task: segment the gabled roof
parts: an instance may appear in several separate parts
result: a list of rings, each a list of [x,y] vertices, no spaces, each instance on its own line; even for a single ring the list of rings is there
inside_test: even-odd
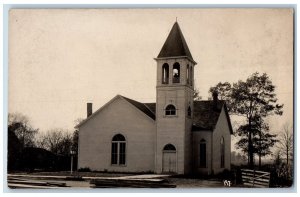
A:
[[[116,99],[120,98],[125,100],[141,111],[154,120],[155,120],[155,113],[152,112],[145,104],[128,98],[120,95],[117,95],[107,103],[100,108],[96,111],[94,112],[88,117],[82,121],[77,125],[76,124],[75,128],[78,128],[87,122],[104,108],[114,101]]]
[[[151,111],[155,116],[156,113],[156,103],[144,103]]]
[[[177,22],[176,21],[172,28],[157,58],[163,58],[174,57],[181,56],[179,57],[185,56],[193,60],[192,56],[189,49],[184,37],[179,26]]]
[[[155,120],[155,113],[148,108],[146,104],[142,103],[139,102],[128,98],[123,96],[120,97],[123,97],[125,99],[140,110],[150,117]]]
[[[223,100],[219,100],[218,99],[217,104],[216,108],[214,105],[214,101],[210,100],[206,101],[194,101],[194,115],[193,122],[192,131],[211,130],[214,130],[217,124],[218,120],[223,108],[224,108],[224,110],[229,128],[231,134],[233,134],[233,131],[230,119],[226,105],[226,102]]]
[[[213,101],[209,100],[207,101],[194,101],[194,113],[193,126],[193,130],[212,130],[214,129],[216,125],[220,114],[225,103],[224,101],[219,101],[218,100],[217,105],[215,108]]]
[[[220,115],[223,108],[225,109],[225,112],[231,134],[233,133],[231,124],[229,116],[227,110],[226,106],[225,101],[220,100],[217,102],[217,106],[215,108],[213,101],[211,100],[207,100],[209,101],[194,101],[194,109],[193,114],[194,112],[192,131],[211,130],[213,131],[218,121]],[[141,111],[154,120],[155,120],[156,115],[156,103],[141,103],[132,99],[119,95],[118,95],[106,104],[107,105],[115,99],[119,97],[124,99]],[[93,116],[101,110],[105,105],[104,106],[99,109],[81,123],[75,127],[77,128],[86,122]]]

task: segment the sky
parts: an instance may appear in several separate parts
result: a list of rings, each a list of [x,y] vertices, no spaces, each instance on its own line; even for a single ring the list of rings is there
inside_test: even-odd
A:
[[[277,133],[285,122],[293,124],[293,9],[210,9],[203,9],[55,9],[14,9],[9,12],[9,52],[8,79],[8,113],[21,113],[27,116],[34,128],[39,128],[40,132],[56,128],[74,130],[75,120],[86,117],[86,102],[92,102],[95,111],[118,94],[143,102],[155,102],[156,96],[156,63],[154,59],[160,51],[174,23],[177,19],[190,50],[194,60],[198,63],[195,68],[195,85],[203,99],[209,98],[208,89],[220,82],[235,82],[245,79],[256,71],[260,73],[266,72],[276,87],[278,102],[284,104],[284,113],[281,117],[277,116],[269,118],[271,131]]]

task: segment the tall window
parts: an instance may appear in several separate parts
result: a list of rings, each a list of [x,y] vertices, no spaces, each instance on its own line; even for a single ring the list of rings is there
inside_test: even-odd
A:
[[[165,110],[165,115],[176,115],[176,109],[174,105],[168,105]]]
[[[203,138],[200,142],[200,163],[199,167],[204,168],[206,168],[206,142]]]
[[[189,77],[190,79],[189,66],[190,65],[187,65],[186,74],[186,81],[188,85],[189,83],[189,79],[190,81]]]
[[[191,111],[191,107],[189,105],[187,113],[189,118],[190,116],[191,118],[191,113],[192,113]]]
[[[173,66],[173,83],[180,83],[180,64],[176,62]]]
[[[112,139],[111,159],[111,164],[118,165],[125,165],[126,161],[126,141],[124,136],[120,134],[116,134]]]
[[[162,83],[164,84],[168,84],[169,80],[169,66],[166,62],[163,66],[162,79]]]
[[[193,83],[193,66],[190,66],[189,69],[190,69],[189,76],[190,74],[189,80],[190,78],[190,85],[194,84]]]
[[[221,161],[220,159],[221,163],[221,168],[224,168],[225,164],[225,148],[224,137],[221,137],[220,144],[221,152],[220,150],[221,154],[221,159],[220,157]]]

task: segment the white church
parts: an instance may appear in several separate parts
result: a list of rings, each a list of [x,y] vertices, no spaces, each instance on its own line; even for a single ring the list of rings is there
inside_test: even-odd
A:
[[[89,168],[96,171],[118,172],[163,173],[185,174],[196,173],[209,175],[219,173],[226,169],[230,170],[231,140],[232,128],[225,101],[219,100],[217,94],[213,94],[213,100],[193,101],[194,85],[194,70],[197,63],[193,59],[178,23],[175,22],[159,54],[155,59],[157,63],[156,103],[143,103],[120,95],[116,96],[98,110],[92,113],[92,103],[87,103],[87,118],[76,127],[79,131],[78,169],[83,168]]]

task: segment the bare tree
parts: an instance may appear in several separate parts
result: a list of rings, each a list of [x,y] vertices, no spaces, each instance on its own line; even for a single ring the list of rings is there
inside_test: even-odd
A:
[[[278,148],[283,156],[285,156],[286,160],[286,164],[289,165],[289,161],[292,159],[293,155],[293,127],[286,123],[283,127],[282,132],[279,136]]]
[[[76,155],[78,154],[78,145],[79,135],[79,131],[77,128],[73,133],[72,146],[72,150],[75,151]],[[76,126],[85,120],[84,118],[79,118],[74,121],[75,126]]]
[[[72,146],[72,135],[70,132],[60,129],[52,129],[43,134],[40,135],[36,143],[38,147],[46,149],[50,151],[55,154],[66,155],[68,155]]]

